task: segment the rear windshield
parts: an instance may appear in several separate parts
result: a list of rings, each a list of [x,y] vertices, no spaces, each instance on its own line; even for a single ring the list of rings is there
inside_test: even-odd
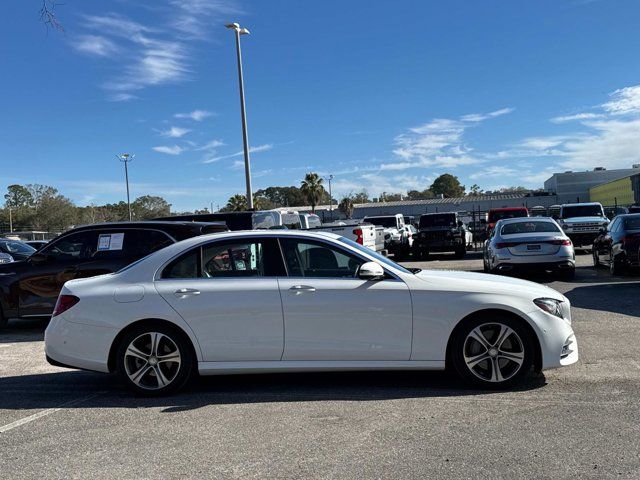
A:
[[[489,223],[496,223],[498,220],[512,218],[527,217],[527,209],[520,209],[517,210],[493,211],[489,213]]]
[[[640,229],[640,216],[636,217],[632,217],[625,219],[624,224],[626,230],[636,230]]]
[[[517,221],[519,222],[505,224],[501,230],[501,235],[506,235],[528,233],[546,233],[551,232],[556,233],[560,233],[560,229],[553,223],[548,221]]]
[[[580,205],[578,206],[567,206],[562,208],[562,218],[566,219],[567,218],[581,217],[594,216],[603,216],[602,207],[599,205]]]
[[[420,228],[445,227],[456,227],[456,219],[455,215],[449,214],[443,214],[441,215],[424,215],[420,217],[420,222],[419,224]]]
[[[363,221],[371,223],[375,225],[380,226],[387,228],[397,228],[397,217],[365,217]]]

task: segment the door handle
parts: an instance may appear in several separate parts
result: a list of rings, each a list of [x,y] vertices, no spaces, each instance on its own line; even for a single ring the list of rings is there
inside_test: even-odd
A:
[[[177,290],[173,294],[178,297],[183,297],[193,295],[198,295],[202,292],[196,289],[186,288],[182,288]]]
[[[292,291],[296,294],[298,294],[306,292],[315,292],[316,290],[314,287],[306,285],[295,285],[288,289]]]

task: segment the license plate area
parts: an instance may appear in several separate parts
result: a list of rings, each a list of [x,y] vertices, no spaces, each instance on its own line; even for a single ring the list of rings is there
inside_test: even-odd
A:
[[[541,250],[541,245],[537,244],[528,244],[525,248],[529,251],[537,251]]]

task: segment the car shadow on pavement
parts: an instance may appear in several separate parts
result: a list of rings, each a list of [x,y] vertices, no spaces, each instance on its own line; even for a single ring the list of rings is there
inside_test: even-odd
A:
[[[71,370],[62,370],[58,372],[0,378],[0,410],[20,410],[58,408],[84,409],[97,408],[161,408],[167,413],[199,409],[211,405],[290,402],[343,401],[371,401],[413,398],[466,397],[504,393],[499,390],[477,390],[467,387],[454,375],[440,372],[359,372],[321,373],[292,373],[195,377],[179,394],[159,398],[138,396],[128,392],[116,376]],[[531,374],[522,385],[513,388],[509,392],[523,392],[537,389],[546,386],[546,378],[541,374]]]
[[[0,330],[0,344],[5,343],[31,342],[44,340],[44,330],[46,329],[49,320],[45,318],[46,319],[30,319],[26,320],[18,319],[10,319],[7,326],[2,330]]]
[[[630,281],[621,281],[596,285],[578,286],[564,294],[570,300],[572,307],[599,311],[603,311],[633,316],[640,316],[640,303],[637,296],[640,291],[640,281]]]

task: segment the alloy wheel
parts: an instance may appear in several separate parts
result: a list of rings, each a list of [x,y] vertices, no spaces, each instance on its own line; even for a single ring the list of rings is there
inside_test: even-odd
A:
[[[525,352],[523,342],[515,330],[502,323],[486,323],[476,327],[470,331],[465,339],[463,347],[463,359],[470,372],[478,378],[486,382],[499,383],[509,380],[519,372],[524,362]]]
[[[180,351],[176,343],[167,335],[157,332],[148,332],[140,335],[130,342],[124,353],[124,365],[126,374],[133,383],[144,390],[158,390],[166,387],[174,381],[179,372],[182,359]]]

